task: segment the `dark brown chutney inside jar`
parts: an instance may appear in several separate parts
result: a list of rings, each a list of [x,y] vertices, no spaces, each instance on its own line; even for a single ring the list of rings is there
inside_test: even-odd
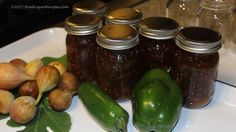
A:
[[[175,38],[177,33],[179,29],[179,24],[174,20],[169,18],[161,17],[150,17],[145,19],[141,22],[139,30],[140,38],[140,43],[139,47],[142,54],[143,60],[145,60],[145,66],[144,66],[146,70],[153,68],[159,68],[168,70],[172,62],[172,59],[174,55],[176,47],[175,42]]]
[[[96,68],[95,64],[96,54],[95,54],[97,46],[96,39],[96,33],[99,28],[100,28],[102,23],[101,18],[95,15],[87,14],[81,14],[79,15],[69,16],[65,21],[65,28],[68,33],[66,37],[66,47],[68,62],[68,70],[76,75],[80,83],[81,82],[95,82],[96,84]]]
[[[214,94],[215,88],[215,83],[217,76],[218,71],[219,55],[218,50],[221,46],[220,40],[221,42],[221,36],[216,32],[212,30],[206,28],[196,27],[189,27],[181,30],[178,34],[176,39],[176,43],[179,48],[177,49],[173,65],[172,66],[170,72],[173,78],[175,79],[182,89],[183,96],[184,102],[184,107],[189,108],[199,108],[204,106],[208,104],[212,99]]]
[[[140,67],[139,52],[137,46],[139,42],[138,34],[136,30],[128,25],[115,25],[105,25],[98,31],[97,36],[97,42],[99,46],[97,50],[96,63],[97,70],[98,76],[98,82],[99,86],[107,92],[113,98],[118,100],[129,99],[131,96],[134,85],[136,84],[141,75],[140,71]]]

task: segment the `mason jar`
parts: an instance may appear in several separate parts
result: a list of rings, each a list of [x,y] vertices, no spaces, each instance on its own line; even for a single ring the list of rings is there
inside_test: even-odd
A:
[[[175,20],[179,23],[181,27],[197,26],[197,13],[199,9],[200,5],[200,1],[205,1],[203,0],[167,0],[166,11],[166,16]]]
[[[105,13],[107,8],[106,4],[102,1],[96,0],[97,1],[93,0],[85,0],[77,2],[73,5],[72,9],[73,11],[72,15],[73,14],[92,14],[100,16],[103,16]]]
[[[95,54],[97,46],[96,39],[96,34],[97,30],[101,27],[102,23],[101,18],[95,15],[89,14],[81,14],[77,15],[69,16],[65,21],[65,30],[67,31],[66,42],[66,50],[68,61],[68,70],[76,75],[80,83],[81,82],[96,82],[96,68],[95,64],[96,54]]]
[[[204,27],[209,28],[218,32],[222,35],[222,44],[224,48],[230,48],[230,38],[232,26],[233,18],[233,13],[234,5],[233,1],[229,0],[202,0],[200,4],[200,8],[197,15],[198,17],[198,26],[200,27]]]
[[[113,24],[109,25],[105,25],[98,31],[97,36],[97,44],[99,45],[96,54],[96,65],[97,69],[98,81],[99,86],[107,92],[113,98],[118,100],[129,99],[131,96],[134,85],[136,84],[141,75],[140,70],[139,50],[138,50],[137,46],[139,42],[138,34],[135,29],[128,25],[122,25]]]
[[[175,42],[175,38],[177,33],[179,29],[179,24],[174,20],[169,18],[163,17],[150,17],[145,19],[141,22],[139,30],[140,38],[140,43],[139,47],[142,54],[143,60],[145,60],[145,62],[144,69],[147,70],[153,68],[159,68],[168,70],[172,62],[172,58],[174,57],[176,47]]]
[[[189,108],[200,108],[208,104],[212,99],[214,94],[215,88],[215,82],[217,78],[219,58],[219,54],[218,51],[221,47],[221,35],[218,33],[210,29],[199,27],[190,27],[180,30],[176,39],[176,43],[178,47],[175,57],[174,62],[171,68],[170,72],[172,76],[177,82],[182,89],[184,103],[184,107]]]
[[[234,53],[236,53],[236,6],[235,9],[233,21],[231,32],[231,42],[232,44],[230,46]],[[236,4],[236,1],[235,2]]]
[[[135,28],[137,28],[139,24],[142,19],[142,15],[143,16],[141,12],[132,8],[119,8],[121,9],[117,9],[110,12],[105,16],[106,22],[105,20],[105,24],[126,24],[131,26]]]

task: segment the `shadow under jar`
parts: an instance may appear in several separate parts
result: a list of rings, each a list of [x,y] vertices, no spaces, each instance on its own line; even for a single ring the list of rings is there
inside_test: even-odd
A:
[[[101,27],[102,23],[101,18],[95,15],[89,14],[81,14],[79,15],[69,16],[65,21],[65,30],[67,31],[66,42],[66,47],[68,62],[68,70],[73,73],[77,76],[79,82],[92,82],[96,83],[96,68],[95,64],[96,54],[95,54],[97,46],[96,39],[96,34],[97,30]]]
[[[169,18],[161,17],[150,17],[145,19],[141,22],[139,30],[140,38],[140,43],[139,47],[142,54],[143,60],[145,60],[145,64],[144,69],[147,70],[153,68],[159,68],[168,70],[172,62],[172,58],[174,57],[175,49],[177,48],[175,44],[175,38],[177,33],[179,29],[179,24],[174,20]]]
[[[128,25],[115,25],[105,25],[98,31],[97,36],[98,50],[97,48],[96,64],[98,76],[98,83],[100,87],[106,91],[109,95],[115,99],[120,100],[129,99],[131,96],[134,85],[135,85],[140,77],[141,77],[140,68],[139,52],[137,46],[139,42],[138,34],[135,29]]]
[[[173,65],[172,66],[170,72],[172,76],[177,82],[182,89],[183,96],[184,102],[184,107],[189,108],[200,108],[208,104],[212,99],[214,94],[215,88],[215,82],[217,78],[219,58],[218,50],[220,49],[221,45],[221,35],[214,31],[206,28],[194,27],[188,27],[180,30],[176,38],[176,43],[179,48],[177,49]]]

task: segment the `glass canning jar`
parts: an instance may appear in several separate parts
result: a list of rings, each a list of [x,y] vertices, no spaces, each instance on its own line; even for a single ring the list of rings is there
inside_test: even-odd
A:
[[[231,31],[231,38],[232,44],[229,46],[233,47],[231,48],[236,54],[236,7],[235,5],[234,17]],[[236,4],[236,1],[235,2]]]
[[[65,30],[67,31],[66,42],[66,48],[68,60],[68,70],[76,74],[77,78],[78,78],[79,82],[96,82],[96,75],[95,56],[95,52],[97,47],[96,40],[96,33],[99,28],[100,28],[102,23],[101,18],[95,15],[89,14],[81,14],[77,15],[69,16],[65,21]]]
[[[221,35],[214,31],[206,28],[196,27],[188,27],[180,30],[176,38],[176,43],[179,48],[177,49],[175,57],[174,62],[170,70],[171,75],[177,82],[182,89],[183,96],[184,102],[184,107],[189,108],[199,108],[204,106],[208,104],[212,99],[214,94],[215,88],[215,82],[217,78],[219,58],[218,50],[220,49],[221,45]]]
[[[106,20],[105,23],[108,24],[126,24],[131,26],[135,28],[137,28],[139,24],[142,19],[142,15],[143,16],[141,12],[132,8],[119,8],[121,9],[117,9],[110,12],[105,16]]]
[[[222,43],[224,48],[228,48],[230,45],[230,43],[229,43],[232,26],[233,16],[233,9],[234,5],[232,1],[230,0],[202,0],[200,4],[200,8],[197,15],[198,16],[198,20],[197,22],[199,27],[204,27],[212,29],[218,32],[222,35]]]
[[[169,18],[161,17],[150,17],[145,19],[141,22],[139,30],[140,38],[140,43],[139,47],[142,54],[143,60],[145,60],[145,64],[144,69],[147,70],[153,68],[157,68],[166,69],[168,70],[172,62],[172,58],[173,58],[176,47],[175,42],[175,38],[179,28],[179,24],[174,20]]]
[[[183,27],[196,26],[197,12],[200,6],[200,1],[202,0],[167,0],[166,11],[166,16],[175,20],[179,23],[181,27]]]
[[[77,2],[73,5],[72,9],[73,11],[73,14],[94,14],[99,16],[103,16],[106,11],[107,7],[105,3],[103,1],[95,0],[97,1],[93,0],[85,0]]]
[[[137,46],[139,42],[138,34],[135,29],[128,25],[122,25],[113,24],[109,25],[105,25],[98,31],[97,36],[98,50],[97,48],[96,64],[98,76],[98,82],[99,86],[103,89],[112,97],[119,100],[128,99],[131,97],[133,87],[141,76],[140,70],[140,66],[139,53]]]

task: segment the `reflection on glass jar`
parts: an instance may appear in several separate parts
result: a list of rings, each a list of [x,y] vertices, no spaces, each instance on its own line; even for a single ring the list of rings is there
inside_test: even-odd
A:
[[[176,43],[178,47],[174,60],[174,62],[171,68],[170,72],[172,76],[178,83],[182,90],[184,102],[184,107],[189,108],[199,108],[204,106],[208,104],[212,99],[214,94],[215,88],[215,83],[217,76],[218,71],[219,55],[218,51],[221,46],[221,35],[214,31],[206,28],[194,27],[190,27],[188,28],[184,28],[180,30],[176,38]]]
[[[133,87],[137,82],[141,75],[140,70],[139,52],[136,45],[139,43],[138,34],[136,30],[128,25],[105,25],[98,31],[97,36],[97,40],[98,46],[96,58],[96,64],[98,76],[98,82],[99,86],[107,92],[111,96],[115,99],[127,99],[131,97]]]
[[[200,0],[168,0],[167,4],[166,15],[166,16],[175,20],[179,23],[181,27],[194,26],[196,25],[197,12],[199,8]]]
[[[202,27],[206,27],[214,30],[218,32],[222,35],[223,46],[227,48],[229,45],[229,41],[231,32],[233,16],[233,8],[234,6],[231,0],[202,0],[200,4],[200,8],[198,12],[198,26]]]
[[[67,33],[66,40],[66,46],[68,61],[68,70],[73,73],[77,76],[79,82],[96,82],[96,75],[95,56],[95,52],[97,47],[96,40],[96,34],[97,30],[101,27],[102,22],[100,17],[94,15],[88,14],[79,14],[81,15],[76,15],[68,17],[65,21],[65,28],[68,34]]]

